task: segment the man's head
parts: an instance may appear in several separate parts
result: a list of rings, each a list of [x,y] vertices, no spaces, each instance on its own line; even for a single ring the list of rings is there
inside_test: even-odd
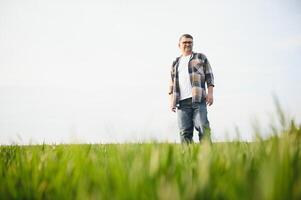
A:
[[[191,35],[187,34],[183,34],[183,36],[182,34],[179,40],[179,47],[182,54],[183,55],[188,55],[192,53],[193,45],[193,37]]]

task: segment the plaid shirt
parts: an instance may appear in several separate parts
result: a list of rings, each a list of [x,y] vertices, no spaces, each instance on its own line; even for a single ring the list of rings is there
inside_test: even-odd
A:
[[[188,71],[190,76],[190,80],[192,88],[192,102],[201,102],[202,99],[205,98],[206,94],[205,83],[207,84],[207,87],[212,86],[214,86],[214,79],[211,67],[208,60],[204,54],[199,53],[195,53],[193,52],[188,64]],[[172,95],[172,103],[173,107],[178,107],[179,105],[180,95],[179,78],[178,71],[179,61],[181,57],[177,57],[175,61],[173,62],[171,70],[171,77],[169,89],[169,94]]]

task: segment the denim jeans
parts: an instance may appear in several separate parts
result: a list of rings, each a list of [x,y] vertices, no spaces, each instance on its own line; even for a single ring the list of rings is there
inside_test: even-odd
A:
[[[204,136],[208,137],[210,141],[210,127],[209,122],[207,116],[207,107],[205,99],[204,99],[200,102],[198,102],[192,103],[192,98],[188,98],[180,101],[180,104],[177,110],[178,125],[179,127],[181,142],[184,143],[192,143],[193,141],[193,134],[194,128],[198,131],[199,139],[200,142]]]

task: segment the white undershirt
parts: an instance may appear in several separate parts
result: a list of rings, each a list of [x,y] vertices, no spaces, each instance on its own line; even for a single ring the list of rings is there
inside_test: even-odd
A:
[[[188,65],[191,55],[187,55],[189,56],[182,56],[180,59],[178,69],[179,80],[180,96],[180,100],[186,99],[192,97],[191,83],[188,69]]]

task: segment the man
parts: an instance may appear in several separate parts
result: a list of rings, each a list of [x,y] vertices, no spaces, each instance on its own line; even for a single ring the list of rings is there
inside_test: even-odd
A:
[[[178,46],[180,47],[181,56],[176,58],[172,65],[171,74],[171,78],[169,90],[171,109],[173,112],[177,112],[178,123],[181,141],[183,143],[193,143],[193,131],[195,127],[198,132],[200,142],[204,136],[208,137],[210,141],[210,128],[207,116],[207,105],[211,106],[213,103],[213,95],[214,79],[211,67],[208,60],[204,54],[193,52],[193,38],[190,34],[185,34],[180,37]],[[205,82],[208,90],[208,95],[206,91]]]

